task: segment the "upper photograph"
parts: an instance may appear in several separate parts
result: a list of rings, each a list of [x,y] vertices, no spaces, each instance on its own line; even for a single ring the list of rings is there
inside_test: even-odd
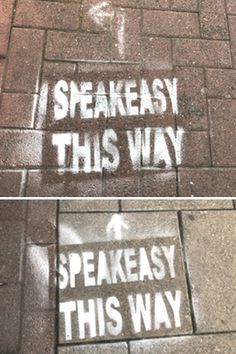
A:
[[[236,195],[236,0],[33,0],[0,0],[0,197],[232,197]]]

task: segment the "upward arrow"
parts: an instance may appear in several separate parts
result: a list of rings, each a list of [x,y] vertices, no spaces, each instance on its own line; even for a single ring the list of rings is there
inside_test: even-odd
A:
[[[110,2],[108,1],[102,1],[96,5],[92,6],[89,11],[90,16],[92,17],[97,24],[103,26],[101,27],[105,27],[104,22],[104,20],[108,19],[112,20],[115,14],[115,13]],[[111,25],[111,21],[109,24]]]
[[[122,229],[128,230],[128,226],[126,225],[122,219],[122,216],[119,214],[114,214],[111,219],[107,226],[106,231],[108,236],[113,230],[116,241],[117,240],[121,240],[122,238]]]

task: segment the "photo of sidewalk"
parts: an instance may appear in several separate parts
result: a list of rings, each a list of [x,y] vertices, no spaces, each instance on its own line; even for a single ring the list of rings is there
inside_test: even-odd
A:
[[[132,0],[1,0],[0,13],[0,196],[5,197],[138,197],[233,197],[236,189],[236,147],[235,143],[236,127],[236,2],[232,0]]]
[[[46,201],[40,200],[18,201],[0,201],[0,231],[1,237],[0,264],[0,353],[89,353],[104,354],[174,353],[234,354],[236,346],[236,319],[235,296],[236,208],[234,200],[127,200],[78,200]]]

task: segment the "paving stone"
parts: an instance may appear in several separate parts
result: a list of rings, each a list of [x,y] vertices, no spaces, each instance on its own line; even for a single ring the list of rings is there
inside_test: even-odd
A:
[[[214,166],[235,166],[236,154],[236,148],[234,143],[234,139],[236,131],[236,123],[234,119],[235,114],[236,110],[236,101],[232,100],[222,101],[224,100],[210,100],[209,105],[209,113],[211,121],[211,134],[212,156]],[[222,126],[224,128],[222,131]]]
[[[192,196],[197,197],[229,197],[235,194],[236,187],[235,176],[236,169],[232,168],[219,168],[215,169],[207,168],[201,169],[180,169],[179,174],[179,195],[183,197],[188,197]]]
[[[236,66],[236,34],[236,17],[234,16],[229,16],[229,24],[231,39],[231,49],[233,58],[234,66],[235,68]]]
[[[12,286],[0,286],[0,311],[1,315],[0,328],[1,337],[0,335],[0,351],[3,353],[15,353],[19,352],[18,347],[19,338],[20,318],[20,309],[21,293],[21,289],[20,285],[16,285]]]
[[[21,265],[22,259],[21,255],[24,238],[25,224],[23,221],[0,221],[0,237],[1,241],[0,256],[0,283],[17,282],[21,280]]]
[[[1,123],[0,121],[0,126],[3,127],[26,128],[33,128],[34,121],[35,117],[35,111],[37,99],[37,95],[19,94],[12,94],[8,93],[6,94],[2,94],[1,110],[0,115]]]
[[[227,12],[231,14],[236,14],[236,4],[234,0],[226,0],[227,8]]]
[[[21,171],[4,171],[0,170],[0,196],[3,197],[15,197],[20,196],[21,191],[22,173]]]
[[[51,170],[32,170],[29,171],[27,188],[26,192],[27,196],[38,196],[45,197],[49,196],[60,197],[66,197],[81,196],[88,197],[98,197],[102,195],[102,183],[101,174],[93,173],[89,175],[83,174],[75,175],[70,172],[65,172],[61,173],[57,171]]]
[[[140,177],[139,172],[131,171],[127,173],[128,172],[123,171],[113,173],[109,173],[109,172],[104,173],[103,190],[103,191],[102,195],[106,197],[126,197],[135,195],[137,196],[139,195],[139,191]]]
[[[88,345],[84,345],[68,347],[59,347],[58,350],[58,354],[74,354],[78,353],[83,354],[109,354],[113,352],[117,354],[128,354],[128,348],[126,343],[122,342],[118,343],[111,343],[113,344],[108,343],[102,344]]]
[[[165,201],[167,200],[135,200],[131,199],[129,200],[122,200],[121,204],[122,208],[122,211],[131,210],[139,211],[140,210],[144,211],[147,210],[177,210],[200,209],[204,210],[211,209],[233,209],[233,204],[231,200],[215,200],[217,201],[209,200],[171,200]]]
[[[12,0],[3,0],[0,5],[1,22],[0,23],[0,56],[6,56],[8,46],[8,42],[10,33],[12,14],[13,16],[13,11],[14,1]]]
[[[55,318],[55,313],[51,312],[34,312],[30,313],[25,313],[23,317],[22,326],[21,353],[28,354],[32,353],[39,354],[44,353],[51,354],[55,353],[55,341],[56,337]]]
[[[44,32],[40,30],[20,28],[14,28],[11,35],[11,39],[7,69],[5,88],[8,89],[13,89],[19,91],[33,92],[37,92],[38,88],[38,82],[42,56]]]
[[[169,38],[149,37],[142,37],[142,48],[144,64],[146,69],[151,70],[155,69],[160,70],[168,70],[172,69],[173,65],[172,62],[171,41]]]
[[[1,158],[0,162],[0,166],[5,168],[10,167],[20,167],[33,166],[33,165],[37,166],[42,164],[41,156],[42,152],[42,145],[43,141],[42,137],[42,133],[33,131],[7,130],[1,130],[0,133],[1,142],[0,153]]]
[[[3,78],[5,66],[5,60],[0,59],[0,93],[1,91],[2,84],[3,82]]]
[[[12,221],[24,220],[26,217],[26,201],[20,200],[1,200],[0,203],[0,220],[14,220]]]
[[[225,4],[225,0],[200,0],[199,5],[200,14],[201,34],[203,38],[214,39],[228,39],[229,37],[227,20]]]
[[[181,0],[171,0],[171,8],[174,10],[180,10],[193,11],[197,11],[198,9],[198,0],[185,0],[184,2]]]
[[[138,341],[134,342],[130,342],[131,354],[143,354],[148,352],[150,354],[155,354],[160,351],[163,354],[175,354],[179,353],[186,354],[193,352],[196,354],[215,354],[219,353],[224,354],[233,354],[235,350],[236,342],[236,338],[235,334],[219,334],[215,335],[193,336],[167,338],[159,339]]]
[[[57,205],[56,201],[33,200],[28,203],[28,212],[27,219],[28,223],[27,232],[27,242],[32,243],[56,243],[56,221]]]
[[[109,35],[105,34],[99,34],[81,33],[69,32],[49,31],[47,39],[46,56],[47,59],[70,60],[110,60],[110,39]]]
[[[21,0],[17,2],[16,13],[14,23],[15,25],[29,27],[27,26],[34,27],[70,30],[75,30],[79,28],[79,24],[80,4],[78,3],[55,3],[48,1],[43,2],[30,0]]]
[[[209,138],[207,132],[198,132],[186,131],[183,136],[182,144],[181,157],[181,161],[178,166],[183,166],[190,167],[194,166],[201,167],[208,166],[211,164],[210,159],[210,155]],[[175,165],[176,167],[176,162]]]
[[[95,200],[61,200],[60,203],[60,212],[83,212],[102,211],[118,211],[118,201],[116,200],[99,200],[93,199]]]
[[[206,87],[204,77],[204,72],[202,68],[186,68],[182,67],[176,69],[176,76],[178,79],[178,104],[179,112],[176,118],[178,125],[184,128],[192,130],[196,129],[203,130],[207,130],[208,128],[207,107],[206,92]]]
[[[166,171],[165,169],[160,169],[152,170],[147,169],[142,171],[141,186],[141,196],[146,197],[163,197],[165,196],[172,197],[176,196],[176,174],[175,170],[170,170]]]
[[[198,39],[174,39],[173,43],[173,47],[174,63],[177,65],[204,66],[209,67],[227,68],[232,67],[230,49],[229,42],[225,41],[210,40]]]
[[[209,69],[206,71],[207,79],[207,87],[208,97],[229,98],[236,98],[236,70],[232,70],[226,69],[228,70],[216,69]]]
[[[143,24],[143,31],[148,34],[154,34],[159,36],[182,37],[199,37],[199,23],[197,14],[181,12],[157,11],[144,11]]]
[[[176,213],[143,213],[137,224],[137,213],[121,214],[93,214],[93,225],[87,221],[91,214],[59,214],[59,247],[60,257],[59,298],[60,304],[59,343],[80,343],[89,341],[110,340],[121,338],[143,337],[167,335],[178,333],[191,333],[192,329],[189,314],[188,298],[186,287]],[[143,266],[141,253],[146,252],[145,268],[150,260],[148,256],[152,252],[155,245],[159,247],[158,253],[165,269],[161,277],[157,274],[156,279],[149,275],[142,276]],[[110,260],[114,258],[116,253],[121,251],[125,253],[127,249],[132,249],[132,280],[127,274],[122,252],[120,256],[120,264],[124,277],[119,275],[109,279],[107,277],[111,269]],[[85,254],[91,254],[94,261],[94,267],[92,271],[95,283],[87,283],[86,276],[80,269],[72,270],[68,263],[74,257],[79,263],[78,256],[82,260]],[[132,302],[145,297],[145,319],[143,325],[132,311]],[[163,304],[170,296],[179,301],[178,315],[171,314],[169,307]],[[72,312],[68,322],[72,325],[71,330],[64,322],[63,307],[73,305],[79,305]],[[168,268],[167,261],[163,258],[165,246],[174,252],[174,268]],[[114,302],[115,308],[119,308],[119,319],[111,314],[107,306],[109,301]],[[89,319],[82,316],[84,306],[89,306]],[[163,311],[160,321],[163,325],[159,324],[158,315],[158,310]],[[100,301],[100,309],[91,308]],[[84,330],[83,321],[90,322]],[[99,313],[98,325],[96,325],[97,309]],[[111,327],[111,317],[117,325]],[[105,277],[104,268],[106,262],[107,268]],[[157,307],[151,310],[151,303]],[[101,254],[107,259],[102,261]],[[121,229],[117,230],[120,223]],[[81,262],[81,267],[86,271]],[[100,275],[104,279],[100,281]],[[114,252],[112,257],[111,250]],[[78,321],[76,311],[78,312]]]
[[[235,211],[207,211],[201,212],[194,211],[183,213],[183,233],[185,241],[186,253],[188,268],[190,279],[194,314],[198,333],[208,332],[232,331],[236,329],[235,288],[236,265],[234,256],[236,251],[235,233],[236,227],[236,216]]]
[[[54,245],[47,246],[43,245],[28,245],[26,252],[25,278],[24,289],[24,306],[28,312],[32,312],[46,310],[51,309],[51,310],[56,308],[56,299],[55,276],[56,278],[55,270],[56,246]]]
[[[93,214],[93,223],[89,222],[91,219],[91,214],[87,213],[82,214],[60,214],[59,219],[59,243],[64,245],[71,244],[76,244],[94,242],[102,242],[106,236],[106,229],[113,215],[110,213],[101,213]],[[175,212],[166,212],[158,213],[152,212],[154,213],[142,213],[142,219],[137,223],[137,213],[124,213],[120,214],[124,223],[129,225],[129,228],[122,231],[122,238],[130,240],[135,239],[144,238],[144,236],[148,238],[151,234],[157,237],[172,237],[178,234],[177,216]],[[107,235],[106,241],[112,240],[114,236],[113,233]]]

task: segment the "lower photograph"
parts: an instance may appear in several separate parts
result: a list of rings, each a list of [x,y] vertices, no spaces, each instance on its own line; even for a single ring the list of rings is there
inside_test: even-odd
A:
[[[105,200],[0,200],[0,353],[23,353],[42,354],[47,353],[70,354],[190,354],[236,354],[236,204],[234,200],[145,200],[141,199]]]

